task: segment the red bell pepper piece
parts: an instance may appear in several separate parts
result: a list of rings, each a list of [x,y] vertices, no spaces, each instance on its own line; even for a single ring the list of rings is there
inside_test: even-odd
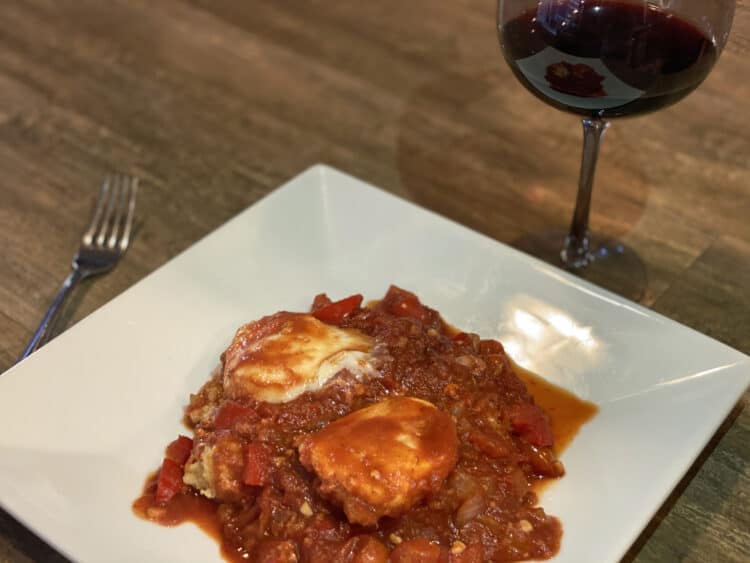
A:
[[[183,468],[173,460],[169,458],[164,458],[157,482],[156,499],[157,503],[163,505],[173,498],[181,489],[183,485]]]
[[[327,304],[312,312],[313,316],[322,321],[329,324],[340,324],[346,316],[361,305],[364,296],[356,294],[338,301]]]
[[[545,414],[542,409],[535,405],[527,403],[520,403],[512,406],[509,413],[509,419],[513,431],[533,445],[539,447],[549,447],[553,445],[553,436],[549,422]]]
[[[170,459],[177,463],[180,466],[184,466],[191,453],[193,446],[193,440],[185,436],[181,435],[178,438],[169,444],[166,449],[166,458]]]
[[[217,414],[214,421],[214,425],[217,430],[224,430],[231,429],[238,420],[245,419],[251,421],[257,418],[256,413],[251,409],[233,401],[227,401],[222,405]]]
[[[255,486],[261,486],[265,484],[270,473],[272,461],[270,454],[263,444],[255,442],[247,445],[245,451],[245,464],[243,476],[243,480],[245,484]]]

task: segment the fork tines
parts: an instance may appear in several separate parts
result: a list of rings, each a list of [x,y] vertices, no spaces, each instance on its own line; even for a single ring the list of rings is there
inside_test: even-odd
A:
[[[102,186],[89,227],[83,236],[83,245],[99,248],[116,249],[123,252],[128,248],[134,216],[136,194],[138,186],[138,178],[120,174],[112,174],[107,176]]]

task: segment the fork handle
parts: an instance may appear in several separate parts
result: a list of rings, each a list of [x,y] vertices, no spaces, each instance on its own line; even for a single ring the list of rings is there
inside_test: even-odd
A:
[[[66,301],[72,290],[84,276],[84,272],[80,269],[74,267],[63,283],[51,305],[45,314],[40,324],[18,360],[19,362],[28,356],[54,336],[49,330],[61,309],[62,304]]]

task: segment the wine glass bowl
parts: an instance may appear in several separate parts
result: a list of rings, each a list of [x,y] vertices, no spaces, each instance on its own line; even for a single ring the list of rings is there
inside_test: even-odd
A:
[[[610,249],[597,245],[589,235],[588,224],[594,173],[601,140],[609,125],[608,119],[652,112],[679,101],[700,85],[714,66],[727,40],[734,13],[735,0],[498,0],[498,34],[504,58],[521,84],[539,99],[556,108],[583,117],[584,143],[577,201],[570,230],[559,255],[563,265],[572,270],[587,271],[593,263],[610,261],[622,253],[622,245],[615,243]]]

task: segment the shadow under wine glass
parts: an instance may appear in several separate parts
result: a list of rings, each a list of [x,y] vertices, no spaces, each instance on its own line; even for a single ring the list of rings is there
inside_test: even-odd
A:
[[[636,115],[658,110],[679,101],[699,86],[712,69],[726,43],[734,14],[735,0],[530,0],[498,0],[498,29],[500,45],[506,61],[521,84],[539,99],[558,109],[583,116],[583,147],[578,193],[569,231],[532,234],[515,241],[514,246],[553,264],[560,265],[582,277],[636,300],[642,296],[647,282],[645,265],[635,252],[620,241],[594,238],[589,232],[589,219],[594,176],[600,145],[611,118]]]

